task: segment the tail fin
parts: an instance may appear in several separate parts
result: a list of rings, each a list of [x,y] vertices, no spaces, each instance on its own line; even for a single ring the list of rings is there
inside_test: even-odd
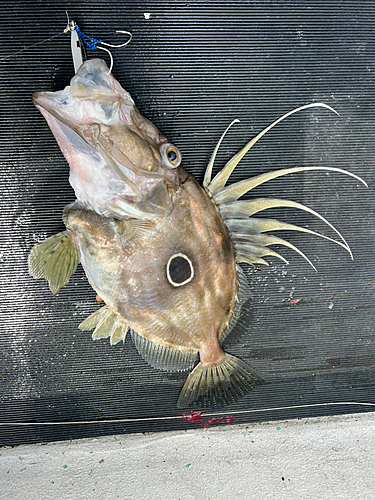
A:
[[[203,366],[200,362],[188,377],[181,391],[177,404],[178,408],[186,408],[198,402],[203,406],[208,407],[215,408],[229,404],[236,401],[240,397],[251,391],[256,385],[264,383],[264,381],[257,372],[248,365],[239,359],[229,354],[225,354],[225,358],[217,365]]]

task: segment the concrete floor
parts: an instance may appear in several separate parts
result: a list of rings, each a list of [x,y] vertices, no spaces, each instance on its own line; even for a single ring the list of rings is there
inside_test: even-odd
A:
[[[252,424],[246,424],[196,429],[192,431],[112,436],[101,438],[52,443],[45,445],[26,445],[0,449],[0,496],[1,500],[98,499],[176,500],[297,499],[375,499],[375,413],[344,416]]]

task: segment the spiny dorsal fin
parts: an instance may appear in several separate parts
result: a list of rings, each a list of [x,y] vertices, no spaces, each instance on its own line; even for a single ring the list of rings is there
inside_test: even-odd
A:
[[[185,371],[193,367],[197,359],[198,354],[197,351],[188,351],[169,348],[155,343],[143,337],[131,329],[131,335],[135,345],[139,353],[146,362],[151,366],[160,370],[169,371]]]
[[[234,244],[236,255],[236,262],[245,262],[238,256],[246,256],[248,260],[244,261],[249,263],[252,259],[254,263],[258,261],[259,258],[266,256],[273,256],[278,258],[288,264],[288,261],[276,252],[264,246],[246,242],[241,241]]]
[[[234,402],[240,397],[253,389],[256,385],[264,383],[262,377],[251,367],[241,360],[229,354],[225,354],[224,358],[220,363],[213,365],[205,366],[200,362],[188,376],[179,396],[177,406],[180,408],[185,408],[197,403],[203,407],[217,408]]]
[[[236,201],[220,206],[220,212],[223,218],[226,219],[247,218],[259,212],[269,209],[281,207],[296,208],[310,213],[320,219],[332,229],[338,235],[345,245],[351,255],[350,249],[346,241],[338,230],[321,215],[312,209],[302,204],[290,200],[266,198],[256,198],[251,200],[246,200]]]
[[[34,246],[32,249],[28,259],[29,274],[37,279],[43,278],[47,280],[52,294],[56,295],[61,288],[67,284],[71,276],[76,270],[80,257],[78,245],[73,242],[69,231],[64,231],[53,236]]]
[[[275,121],[247,143],[237,154],[232,157],[210,183],[213,164],[220,144],[229,127],[225,131],[216,147],[206,171],[204,186],[211,195],[222,216],[234,238],[237,246],[241,239],[239,233],[251,233],[247,227],[253,223],[249,222],[243,223],[243,227],[234,230],[230,227],[234,219],[243,219],[243,217],[251,216],[257,212],[271,208],[284,206],[297,208],[308,212],[318,217],[335,231],[341,239],[342,243],[314,232],[295,226],[280,223],[272,230],[287,229],[297,230],[317,234],[342,246],[349,252],[352,259],[352,253],[346,241],[338,230],[322,216],[313,210],[301,204],[287,200],[269,200],[262,198],[251,200],[237,201],[242,196],[261,184],[273,179],[290,174],[307,171],[316,170],[339,172],[350,176],[367,186],[366,182],[358,176],[340,168],[326,167],[296,167],[273,171],[240,181],[225,187],[227,180],[239,162],[257,141],[282,120],[299,111],[314,107],[324,107],[337,114],[333,108],[323,103],[313,103],[295,109],[285,114]],[[236,248],[236,262],[259,263],[268,264],[261,258],[262,252],[258,249],[254,251],[243,251]],[[294,246],[280,239],[278,243],[292,248],[299,253],[315,268],[306,256]],[[263,223],[264,229],[254,228],[253,234],[271,230],[269,221]],[[256,245],[256,240],[252,241],[249,235],[247,241]],[[283,258],[276,253],[276,257]]]
[[[237,262],[260,263],[259,258],[268,255],[272,255],[283,260],[288,263],[284,258],[277,253],[265,247],[274,244],[280,244],[292,248],[307,260],[316,271],[315,267],[311,262],[298,248],[282,239],[275,237],[269,240],[270,235],[263,235],[266,231],[288,230],[304,232],[318,236],[333,242],[345,248],[350,254],[353,259],[352,254],[345,241],[343,243],[321,234],[302,227],[281,222],[275,219],[259,218],[238,219],[226,218],[225,222],[231,234],[235,249]]]
[[[348,171],[339,168],[329,167],[295,167],[278,170],[256,176],[252,178],[237,182],[227,187],[222,188],[212,194],[217,205],[238,200],[242,196],[256,187],[268,181],[285,175],[307,171],[317,170],[338,172],[352,177],[364,184],[367,188],[365,181],[356,175]]]
[[[291,115],[305,109],[316,107],[321,107],[326,108],[338,115],[338,113],[331,107],[323,103],[314,103],[299,107],[285,114],[268,126],[255,137],[248,142],[237,154],[233,156],[219,173],[215,177],[207,187],[210,192],[214,193],[224,187],[229,177],[239,162],[245,155],[258,141],[262,137],[277,124]],[[221,139],[217,147],[220,145]],[[226,130],[224,134],[225,136]]]
[[[304,253],[288,241],[273,235],[265,233],[254,235],[245,234],[241,233],[235,233],[232,238],[234,243],[235,244],[242,241],[249,241],[258,245],[268,246],[273,245],[279,245],[286,246],[292,249],[302,256],[313,268],[317,272],[316,268]],[[241,262],[240,258],[239,256],[237,261]],[[249,263],[250,259],[245,262]],[[254,263],[258,261],[254,261]]]

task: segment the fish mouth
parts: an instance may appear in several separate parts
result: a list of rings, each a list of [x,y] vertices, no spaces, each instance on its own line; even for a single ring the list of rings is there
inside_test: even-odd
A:
[[[93,118],[100,123],[105,124],[112,123],[118,116],[120,107],[126,118],[135,106],[129,93],[121,87],[111,74],[107,74],[108,68],[105,62],[101,59],[93,59],[84,62],[65,89],[54,92],[35,92],[32,97],[33,102],[40,110],[44,110],[72,128],[92,122]]]
[[[64,94],[65,91],[58,92],[37,92],[33,94],[32,99],[34,104],[42,114],[46,120],[62,151],[68,162],[70,158],[77,154],[81,154],[93,157],[98,157],[98,150],[82,136],[82,132],[80,124],[71,119],[70,114],[60,110],[63,104],[68,105],[68,100]]]
[[[32,101],[34,104],[47,120],[47,116],[65,124],[67,126],[78,133],[78,129],[79,123],[71,117],[75,115],[70,108],[72,105],[71,100],[64,89],[63,91],[53,92],[37,92],[33,94]]]
[[[65,91],[61,91],[57,92],[35,92],[32,96],[32,101],[35,106],[39,109],[43,109],[49,113],[54,114],[54,109],[56,105],[56,94],[60,94]]]

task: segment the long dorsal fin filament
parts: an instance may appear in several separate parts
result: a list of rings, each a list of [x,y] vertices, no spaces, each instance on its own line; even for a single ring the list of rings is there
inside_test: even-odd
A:
[[[293,114],[308,108],[317,107],[321,107],[326,108],[338,115],[338,113],[331,107],[323,103],[312,103],[297,108],[285,114],[268,126],[252,139],[235,155],[231,159],[215,177],[208,186],[204,186],[212,193],[224,187],[229,177],[239,162],[245,155],[266,133],[283,120]],[[221,138],[215,151],[215,155],[216,157],[217,150],[226,132],[233,123],[233,121]],[[209,169],[211,176],[212,165],[215,157],[213,156],[207,169]]]
[[[270,130],[282,120],[297,112],[308,108],[321,107],[328,109],[338,115],[334,109],[323,103],[313,103],[295,109],[285,114],[271,124],[252,139],[235,155],[231,158],[217,175],[210,181],[214,162],[219,147],[226,133],[235,121],[231,123],[219,140],[207,168],[203,185],[211,195],[222,216],[232,236],[235,246],[237,262],[257,263],[268,264],[262,257],[268,255],[273,255],[287,262],[284,258],[265,247],[275,244],[284,245],[294,250],[302,256],[316,271],[315,267],[305,254],[292,244],[276,236],[261,234],[267,231],[282,230],[301,231],[322,237],[345,248],[353,259],[352,253],[347,242],[338,230],[320,214],[312,209],[302,204],[289,200],[261,198],[237,201],[244,195],[258,186],[270,180],[287,175],[302,172],[316,170],[338,172],[352,177],[367,186],[366,182],[355,174],[336,167],[293,167],[266,173],[225,186],[230,175],[247,152]],[[255,214],[264,210],[278,207],[285,207],[296,208],[307,212],[317,217],[330,227],[340,237],[340,242],[329,237],[301,227],[290,224],[280,222],[274,219],[259,219],[251,217]]]

